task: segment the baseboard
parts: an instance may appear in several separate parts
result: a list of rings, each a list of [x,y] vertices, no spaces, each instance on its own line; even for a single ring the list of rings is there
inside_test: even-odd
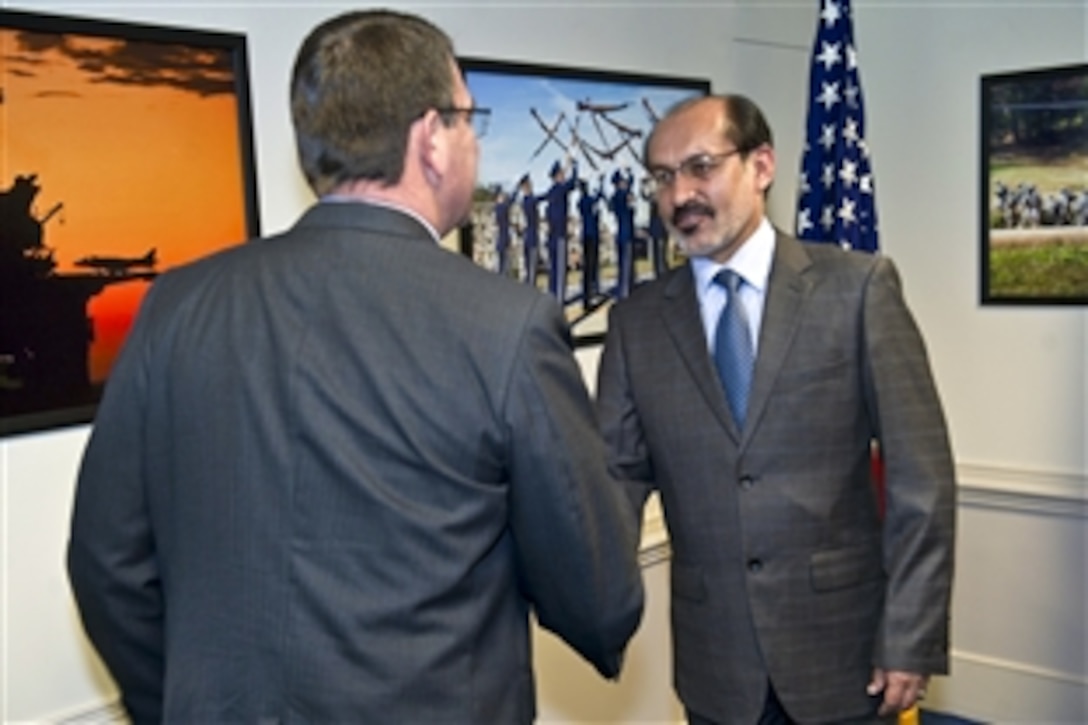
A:
[[[1066,673],[1003,659],[953,650],[951,677],[935,677],[929,688],[926,707],[990,723],[1008,723],[1040,725],[1073,725],[1088,722],[1088,679],[1081,675]]]

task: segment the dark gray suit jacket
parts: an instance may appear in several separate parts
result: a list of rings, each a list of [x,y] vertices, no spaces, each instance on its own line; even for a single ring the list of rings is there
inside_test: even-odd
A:
[[[779,234],[772,264],[746,426],[738,432],[708,352],[689,264],[645,286],[612,311],[599,373],[598,412],[618,470],[630,481],[637,502],[653,487],[660,491],[673,552],[671,591],[676,687],[684,706],[716,721],[749,725],[756,721],[769,677],[790,714],[802,723],[865,716],[875,705],[864,692],[873,666],[929,673],[946,672],[954,519],[954,472],[944,419],[919,333],[903,299],[894,265],[885,257],[845,252],[832,245],[809,245]],[[887,515],[882,526],[870,476],[870,439],[880,439],[886,461]]]
[[[621,490],[607,475],[606,456],[559,308],[551,298],[487,272],[438,246],[419,222],[400,212],[353,202],[311,208],[293,229],[167,273],[155,282],[110,379],[80,471],[69,549],[69,572],[87,632],[120,686],[126,707],[137,721],[373,723],[528,723],[535,713],[529,632],[530,611],[607,676],[614,676],[643,607],[636,528]]]

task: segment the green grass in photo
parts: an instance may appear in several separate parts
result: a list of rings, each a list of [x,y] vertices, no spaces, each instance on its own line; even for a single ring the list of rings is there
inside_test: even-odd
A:
[[[1088,244],[1071,242],[1060,239],[1043,244],[992,247],[990,251],[990,272],[989,277],[990,295],[995,298],[1088,298]]]

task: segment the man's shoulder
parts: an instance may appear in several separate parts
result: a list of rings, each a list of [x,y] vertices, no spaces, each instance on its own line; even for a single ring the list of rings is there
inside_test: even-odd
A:
[[[779,248],[776,254],[776,263],[785,265],[808,277],[817,278],[833,278],[842,280],[853,279],[854,283],[861,284],[880,268],[894,269],[894,263],[887,257],[879,252],[873,253],[845,248],[837,244],[795,238],[779,234],[778,241]]]
[[[686,264],[670,269],[660,276],[637,285],[632,291],[629,296],[617,302],[614,307],[619,315],[639,314],[685,292],[692,289],[690,264]]]
[[[515,311],[524,311],[555,299],[536,288],[482,267],[466,256],[436,247],[431,261],[435,266],[435,272],[449,288],[441,293],[451,300],[484,300],[488,304],[481,306],[480,314],[492,313],[499,314]]]
[[[240,260],[256,251],[256,247],[263,239],[239,242],[169,268],[155,279],[153,286],[159,289],[168,288],[175,293],[184,293],[191,288],[208,282],[220,271],[240,263],[244,265]]]
[[[794,246],[799,249],[815,263],[837,266],[850,267],[868,267],[873,265],[878,258],[882,256],[879,252],[872,253],[851,249],[838,244],[806,239],[800,239],[778,232],[778,244],[788,248]]]

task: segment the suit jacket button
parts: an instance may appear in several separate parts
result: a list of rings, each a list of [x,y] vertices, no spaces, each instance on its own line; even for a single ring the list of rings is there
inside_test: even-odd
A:
[[[745,490],[748,490],[754,487],[755,483],[755,479],[751,476],[745,475],[740,478],[739,483],[740,487]]]
[[[749,572],[755,574],[761,572],[763,567],[763,563],[758,559],[750,559],[747,564],[747,568]]]

